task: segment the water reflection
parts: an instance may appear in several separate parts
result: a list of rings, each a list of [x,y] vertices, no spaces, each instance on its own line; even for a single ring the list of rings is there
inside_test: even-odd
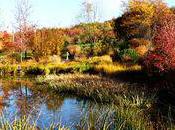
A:
[[[38,127],[43,128],[50,126],[50,124],[55,123],[55,124],[60,123],[65,126],[74,127],[75,129],[75,125],[81,123],[82,115],[86,116],[92,111],[96,110],[99,114],[103,115],[105,110],[107,110],[105,105],[98,104],[85,100],[78,99],[74,97],[70,97],[57,94],[54,94],[54,92],[50,92],[45,89],[41,90],[38,90],[36,85],[33,81],[27,80],[22,80],[16,79],[18,80],[0,80],[0,111],[2,112],[6,119],[12,121],[16,118],[20,118],[24,116],[29,117],[32,122],[36,121]],[[168,117],[169,105],[171,105],[174,110],[175,103],[174,102],[174,95],[175,91],[172,91],[172,89],[160,89],[157,93],[155,102],[152,106],[149,111],[145,111],[147,116],[156,117],[149,120],[155,123],[155,129],[160,128],[164,125],[167,120],[158,120],[162,116],[157,116],[161,113],[164,117]],[[142,92],[137,90],[138,91],[133,91],[136,89],[131,89],[130,95],[134,95]],[[120,120],[125,120],[126,117],[119,113],[114,116],[120,115],[122,117],[116,117]],[[122,109],[117,111],[119,112],[125,111],[125,109]],[[174,116],[175,110],[170,112]],[[128,126],[132,124],[134,126],[130,121]],[[110,108],[108,105],[107,107],[109,110]],[[140,118],[145,118],[143,117],[137,117]],[[157,127],[158,124],[160,127]],[[143,99],[146,97],[142,97]]]
[[[10,120],[11,121],[15,119],[13,118],[19,118],[24,116],[29,117],[29,115],[31,120],[33,121],[37,121],[37,125],[41,128],[49,127],[51,123],[60,123],[66,126],[74,126],[80,122],[81,117],[82,113],[86,111],[87,107],[86,105],[87,103],[86,101],[78,100],[77,98],[71,97],[72,98],[68,97],[61,96],[57,94],[51,93],[46,90],[47,91],[39,91],[36,89],[36,85],[32,82],[27,80],[0,80],[0,111],[2,111],[6,119]]]

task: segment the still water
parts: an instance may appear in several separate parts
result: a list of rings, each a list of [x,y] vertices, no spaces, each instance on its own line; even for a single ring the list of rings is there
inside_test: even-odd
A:
[[[53,92],[49,91],[42,86],[38,86],[33,80],[29,79],[0,79],[0,114],[1,112],[0,118],[6,119],[8,122],[13,123],[14,119],[19,119],[25,117],[30,120],[30,124],[36,124],[38,128],[44,129],[50,127],[51,124],[58,125],[56,124],[61,124],[61,126],[69,127],[72,130],[76,130],[77,126],[81,126],[82,121],[87,121],[91,114],[95,112],[95,118],[93,119],[97,128],[102,125],[106,123],[106,117],[108,117],[107,122],[114,123],[110,127],[110,129],[114,129],[114,126],[117,129],[123,127],[129,129],[138,127],[142,129],[160,129],[172,127],[173,130],[175,129],[175,103],[174,105],[175,96],[174,98],[175,91],[163,88],[155,91],[154,93],[152,89],[148,94],[143,95],[142,88],[139,92],[137,85],[137,90],[135,93],[134,89],[130,89],[129,97],[131,97],[131,101],[126,98],[126,100],[121,100],[128,103],[128,100],[131,105],[139,106],[137,107],[118,107],[114,109],[112,104],[102,104],[87,100],[84,100],[76,97],[63,95]],[[102,117],[102,121],[101,119],[97,118]],[[138,98],[132,98],[136,96]],[[149,105],[143,105],[147,103]],[[103,115],[105,120],[103,120]],[[123,126],[123,122],[125,123]],[[136,99],[136,101],[133,100]]]
[[[98,105],[95,103],[89,101],[83,100],[73,97],[69,97],[63,96],[49,92],[46,90],[36,90],[37,86],[33,82],[26,80],[0,80],[0,109],[6,119],[12,122],[15,118],[19,118],[25,116],[30,119],[32,123],[36,122],[38,128],[46,128],[50,126],[50,124],[56,124],[61,123],[61,125],[71,127],[73,130],[77,124],[81,121],[82,117],[83,116],[92,108],[99,109]],[[102,108],[102,106],[99,107]]]

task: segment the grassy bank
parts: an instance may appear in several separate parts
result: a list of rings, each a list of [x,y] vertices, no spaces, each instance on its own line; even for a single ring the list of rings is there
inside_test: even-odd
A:
[[[48,61],[46,60],[38,62],[34,61],[33,60],[24,62],[17,64],[0,64],[0,73],[2,76],[7,75],[13,75],[11,76],[18,75],[45,75],[52,74],[71,73],[90,73],[97,74],[114,75],[121,72],[133,71],[137,71],[141,70],[141,67],[138,65],[130,65],[130,66],[123,64],[115,62],[112,62],[111,58],[108,56],[104,56],[100,57],[93,57],[89,59],[84,59],[73,61],[66,61],[58,62]]]
[[[95,100],[106,101],[110,101],[116,99],[116,96],[120,93],[124,93],[127,91],[128,87],[125,83],[121,83],[113,80],[111,80],[108,78],[98,76],[94,75],[82,74],[63,74],[58,76],[56,75],[50,75],[42,77],[38,77],[37,80],[38,83],[42,85],[43,83],[44,85],[44,86],[52,90],[56,91],[60,93],[64,93],[73,94],[82,97],[90,98]]]
[[[39,76],[36,80],[39,85],[40,83],[41,89],[48,89],[61,93],[72,94],[77,96],[86,98],[90,98],[97,101],[108,102],[113,102],[117,103],[122,102],[118,100],[121,100],[127,96],[131,95],[138,96],[143,96],[141,95],[145,93],[140,93],[139,87],[143,87],[144,89],[144,86],[140,86],[140,84],[132,83],[126,83],[122,81],[112,78],[110,78],[102,76],[85,74],[63,74],[59,75],[55,75]]]
[[[149,119],[145,114],[145,110],[149,109],[150,103],[144,95],[139,95],[136,93],[130,94],[130,98],[128,95],[122,96],[122,93],[117,96],[118,100],[114,100],[118,102],[116,104],[103,104],[99,103],[87,104],[87,107],[86,111],[82,111],[81,119],[80,122],[77,122],[71,126],[63,127],[66,129],[72,129],[74,128],[78,130],[96,130],[101,129],[105,130],[120,129],[141,129],[146,128],[144,129],[152,128]],[[101,87],[109,88],[116,85],[114,81],[112,83],[112,79],[102,77],[93,75],[81,74],[77,74],[75,78],[75,75],[76,74],[71,74],[67,75],[61,75],[60,81],[69,77],[70,80],[64,82],[72,82],[76,78],[78,78],[76,81],[78,84],[87,82],[87,85],[91,84],[94,89]],[[37,126],[37,121],[35,121],[35,118],[30,120],[30,112],[25,117],[21,116],[16,118],[16,120],[8,119],[7,120],[3,118],[2,126],[0,128],[19,130],[32,130],[39,129]],[[33,83],[34,84],[30,84],[27,80],[27,82],[15,80],[10,80],[5,82],[10,85],[5,85],[8,89],[12,87],[17,86],[22,84],[34,90],[32,91],[33,95],[38,95],[41,97],[47,97],[46,93],[41,94],[44,90],[48,95],[49,92],[45,85],[41,84],[41,86],[37,86]],[[62,104],[63,99],[60,101],[53,102],[52,98],[56,99],[60,96],[54,96],[46,100],[50,103],[58,109],[58,105],[57,103]],[[46,130],[53,130],[53,128],[61,130],[63,125],[59,124],[50,124]],[[127,94],[130,91],[125,88],[123,88],[127,90],[122,90],[122,84],[120,89],[116,90],[116,92],[124,92]],[[41,82],[46,78],[51,80],[55,77],[47,76],[42,78],[38,78]],[[102,86],[97,85],[102,81]],[[49,94],[54,95],[51,90]],[[41,88],[41,91],[37,91],[38,88]],[[91,87],[86,86],[88,90]],[[56,92],[54,88],[50,88]],[[82,109],[85,107],[81,105]],[[94,84],[90,81],[93,80]],[[100,95],[100,89],[98,93]],[[16,83],[18,85],[13,85]],[[148,106],[145,108],[146,104]],[[32,111],[31,109],[28,111]],[[98,84],[94,83],[97,82]],[[3,114],[6,115],[6,113]],[[111,92],[112,94],[112,89]],[[66,96],[68,95],[63,95]],[[80,99],[82,98],[77,98]]]

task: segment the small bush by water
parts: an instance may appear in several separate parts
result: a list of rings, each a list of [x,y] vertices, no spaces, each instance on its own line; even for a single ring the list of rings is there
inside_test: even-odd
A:
[[[31,66],[26,69],[25,72],[26,75],[44,75],[49,74],[50,70],[48,68],[41,65],[39,66]]]

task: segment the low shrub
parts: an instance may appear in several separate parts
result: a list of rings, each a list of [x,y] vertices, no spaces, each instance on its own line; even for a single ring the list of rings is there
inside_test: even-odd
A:
[[[106,55],[102,56],[99,57],[97,55],[96,57],[92,57],[88,62],[92,64],[97,64],[108,63],[112,63],[113,62],[111,57],[109,55]]]
[[[78,64],[72,69],[76,72],[84,73],[88,72],[92,72],[93,70],[93,66],[87,62],[83,62],[83,63]]]
[[[130,40],[129,39],[129,44],[134,48],[144,45],[144,46],[148,46],[151,45],[151,42],[148,40],[141,38],[134,38]]]
[[[48,67],[50,71],[51,74],[55,74],[66,73],[72,73],[73,71],[73,70],[72,66],[69,66],[65,64],[58,64],[56,65],[51,65]]]
[[[135,50],[133,49],[126,49],[122,51],[120,55],[121,55],[123,60],[128,61],[130,60],[131,61],[134,63],[136,63],[138,61],[139,57],[139,56]]]
[[[141,70],[141,66],[137,65],[128,66],[116,63],[117,64],[103,64],[95,65],[94,70],[99,73],[110,74],[118,74],[116,73],[127,71],[125,72],[130,71]]]
[[[13,59],[14,59],[19,62],[21,61],[21,54],[19,53],[13,53],[9,56]]]
[[[50,73],[50,71],[47,67],[41,66],[32,66],[28,67],[25,71],[25,74],[28,75],[46,75]]]
[[[109,74],[113,74],[117,72],[125,71],[126,69],[126,67],[121,65],[107,64],[100,64],[95,66],[95,71],[101,73]]]
[[[4,65],[6,66],[0,66],[0,74],[3,75],[10,74],[11,75],[15,75],[17,72],[17,65],[10,65],[12,66],[8,65]]]

